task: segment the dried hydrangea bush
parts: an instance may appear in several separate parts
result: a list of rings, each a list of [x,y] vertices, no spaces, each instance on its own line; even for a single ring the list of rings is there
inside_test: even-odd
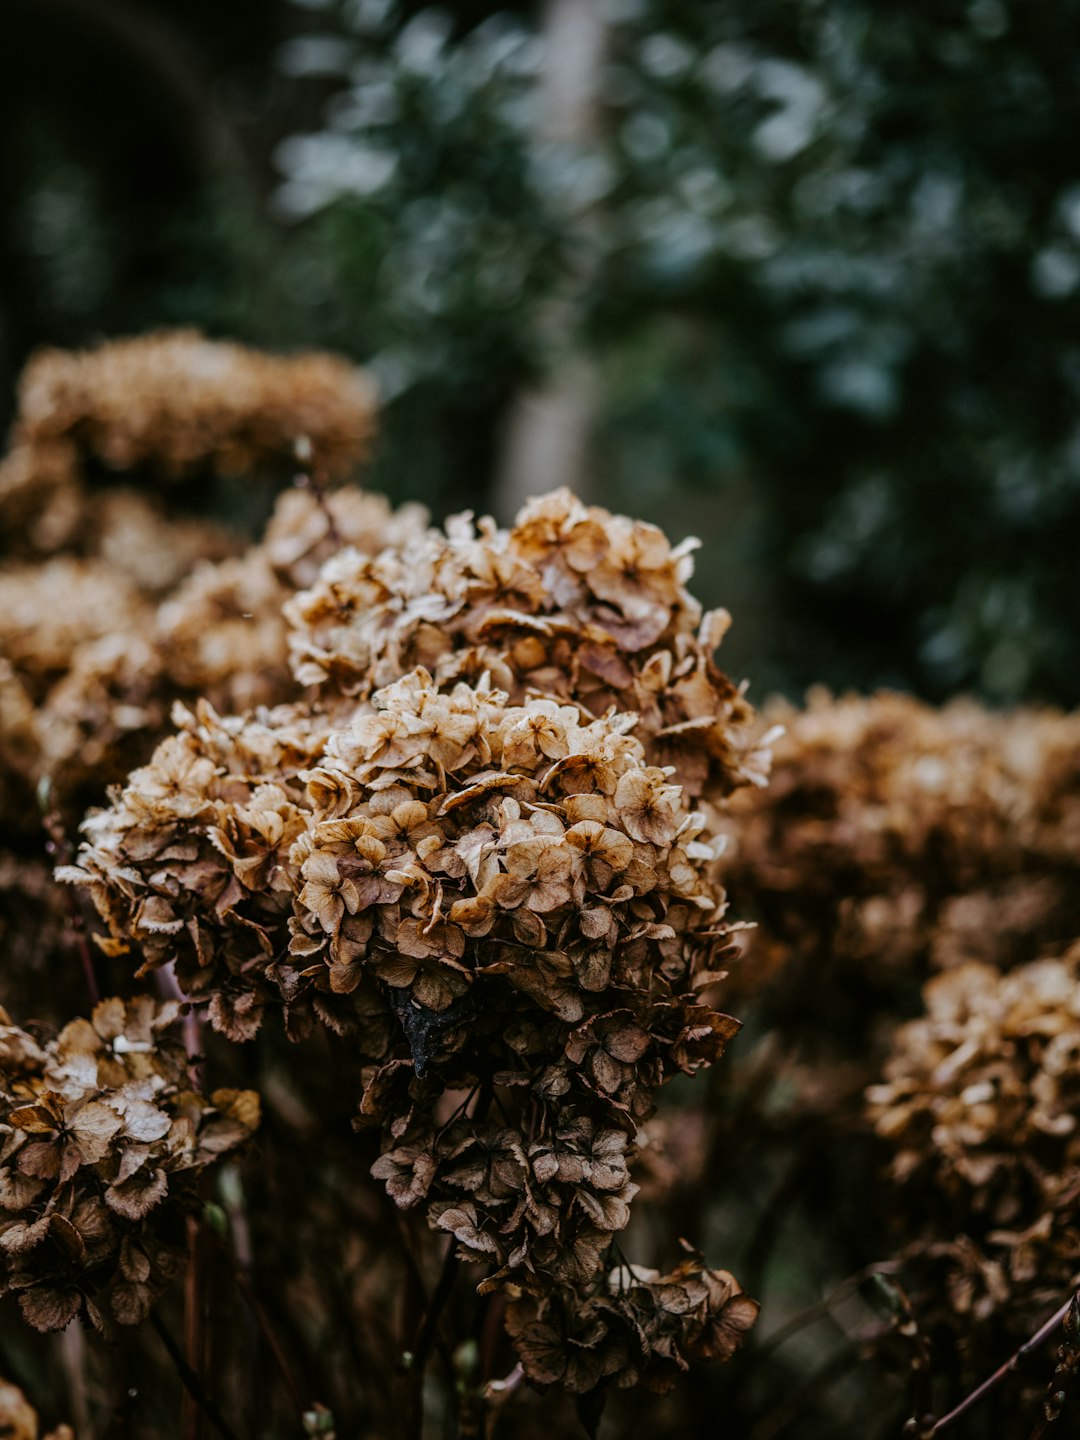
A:
[[[387,634],[364,682],[353,664],[348,685],[329,685],[312,701],[229,719],[204,702],[179,714],[181,725],[106,809],[90,816],[78,864],[63,875],[88,888],[107,927],[109,954],[136,953],[141,974],[172,966],[182,988],[229,1039],[253,1038],[268,1007],[282,1009],[289,1032],[300,1037],[317,1021],[347,1035],[362,1064],[358,1125],[379,1128],[382,1152],[373,1170],[401,1209],[420,1208],[461,1259],[483,1264],[482,1294],[504,1293],[507,1325],[529,1377],[582,1392],[604,1383],[663,1387],[694,1357],[728,1358],[757,1312],[731,1275],[690,1259],[668,1275],[626,1264],[615,1239],[629,1222],[636,1135],[665,1082],[716,1062],[739,1023],[706,1004],[698,993],[721,980],[730,938],[724,895],[711,877],[719,847],[707,813],[696,809],[678,766],[650,763],[659,753],[685,757],[688,776],[713,799],[762,772],[764,754],[749,737],[747,702],[713,665],[710,639],[684,589],[685,559],[652,531],[583,507],[563,493],[530,506],[508,534],[459,524],[381,553],[385,571],[426,584],[415,555],[468,548],[471,580],[462,582],[488,639],[438,656],[383,685],[395,655],[411,663],[416,615],[430,631],[446,601],[416,597],[400,635]],[[558,582],[564,542],[581,545],[607,522],[616,537],[604,599],[576,573]],[[344,568],[366,566],[356,550],[329,562],[289,617],[308,620]],[[556,611],[538,581],[546,546],[560,604]],[[505,610],[508,595],[542,613],[526,626],[534,645],[519,647],[526,612]],[[508,560],[492,591],[489,572],[508,545],[529,557]],[[645,716],[618,706],[630,690],[653,704]],[[600,675],[618,660],[623,686],[615,693]],[[380,622],[351,598],[349,620]]]
[[[176,1032],[177,1002],[157,1006],[148,996],[126,1002],[116,997],[97,1004],[89,1020],[72,1020],[45,1046],[0,1011],[0,1295],[17,1294],[23,1318],[38,1331],[60,1330],[81,1313],[102,1331],[144,1320],[170,1280],[183,1268],[186,1258],[185,1216],[198,1208],[195,1182],[199,1174],[250,1137],[259,1121],[258,1097],[251,1091],[219,1090],[206,1097],[192,1086],[186,1050]]]
[[[1060,950],[1080,929],[1080,733],[1076,716],[931,707],[890,695],[771,706],[763,725],[714,659],[729,617],[702,613],[689,590],[693,546],[559,492],[529,505],[508,528],[460,516],[433,530],[423,512],[351,490],[286,489],[256,545],[174,513],[185,484],[219,469],[274,483],[303,432],[325,474],[362,454],[371,422],[349,366],[265,358],[182,335],[43,360],[27,381],[16,447],[0,467],[0,786],[0,940],[7,1011],[0,1027],[0,1286],[35,1326],[62,1326],[74,1313],[103,1327],[193,1312],[169,1278],[183,1269],[205,1314],[206,1381],[252,1434],[297,1413],[294,1392],[335,1399],[341,1433],[418,1434],[429,1360],[441,1375],[426,1391],[470,1433],[567,1434],[570,1395],[589,1425],[610,1392],[617,1424],[679,1434],[710,1406],[757,1424],[761,1389],[800,1392],[768,1344],[751,1381],[678,1377],[697,1361],[729,1358],[754,1324],[758,1304],[681,1238],[706,1236],[756,1294],[762,1277],[793,1271],[821,1289],[889,1253],[934,1344],[936,1384],[951,1395],[1029,1333],[1077,1279],[1077,952]],[[89,1342],[83,1364],[102,1395],[123,1391],[123,1363],[174,1386],[153,1327],[133,1325],[119,1349]],[[58,827],[92,803],[81,852],[56,886],[42,852],[36,787],[47,779]],[[92,898],[102,923],[94,953],[106,991],[145,991],[63,1025],[86,1001],[77,927]],[[748,1015],[751,1033],[718,1065],[739,1025],[725,1009]],[[515,1388],[522,1375],[548,1393],[539,1407]],[[259,1154],[251,1155],[257,1091],[264,1095]],[[224,1265],[199,1267],[196,1232]],[[196,1046],[221,1088],[202,1089]],[[222,400],[212,375],[236,379]]]

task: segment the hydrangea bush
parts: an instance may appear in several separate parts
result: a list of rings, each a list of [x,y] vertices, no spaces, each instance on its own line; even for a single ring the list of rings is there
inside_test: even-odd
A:
[[[761,718],[715,660],[730,619],[691,595],[693,545],[559,491],[531,502],[507,528],[465,514],[435,529],[422,511],[324,481],[366,445],[372,419],[364,381],[328,357],[275,362],[187,335],[39,361],[0,484],[0,956],[0,1301],[4,1316],[0,1421],[17,1435],[92,1433],[106,1410],[154,1440],[176,1433],[169,1395],[186,1386],[181,1432],[270,1433],[418,1435],[434,1420],[463,1434],[550,1436],[577,1426],[678,1433],[714,1409],[739,1429],[835,1438],[839,1400],[800,1381],[785,1325],[753,1349],[759,1294],[775,1316],[817,1283],[850,1301],[843,1381],[883,1436],[953,1403],[1031,1334],[1050,1335],[1080,1275],[1076,1138],[1078,785],[1076,717],[1046,710],[994,714],[965,701],[938,710],[897,694],[768,705]],[[231,467],[264,514],[289,456],[311,462],[300,486],[279,493],[257,543],[181,514],[190,486]],[[1038,1401],[1038,1383],[1003,1393],[985,1423],[1023,1432]],[[42,1356],[58,1330],[63,1379],[43,1389],[23,1356]],[[1073,1317],[1048,1405],[1057,1415],[1077,1353]],[[872,1272],[886,1288],[892,1314],[857,1309],[854,1294]],[[235,381],[223,402],[206,379],[223,366]],[[88,804],[77,852],[67,837]]]
[[[353,549],[327,562],[315,585],[288,606],[297,679],[323,684],[314,698],[230,720],[201,702],[107,808],[90,816],[78,864],[62,875],[90,888],[113,954],[135,950],[142,976],[167,966],[228,1039],[252,1039],[270,1007],[298,1037],[320,1022],[348,1036],[361,1068],[358,1124],[380,1127],[383,1150],[372,1171],[402,1210],[420,1207],[461,1258],[486,1266],[480,1292],[505,1291],[507,1323],[529,1377],[584,1392],[606,1380],[663,1384],[693,1356],[728,1356],[757,1312],[730,1275],[687,1260],[668,1276],[624,1263],[614,1238],[629,1224],[635,1137],[664,1081],[718,1061],[739,1023],[702,1000],[731,945],[724,894],[713,878],[719,840],[691,793],[704,790],[713,801],[764,771],[764,752],[745,739],[750,707],[711,660],[722,625],[703,621],[685,589],[687,551],[671,549],[661,533],[557,495],[528,506],[509,533],[459,522],[369,559]]]

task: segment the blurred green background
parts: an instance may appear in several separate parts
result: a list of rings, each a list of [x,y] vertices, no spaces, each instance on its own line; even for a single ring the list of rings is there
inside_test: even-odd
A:
[[[329,345],[372,365],[384,389],[385,421],[372,484],[444,512],[469,506],[506,513],[534,485],[566,480],[594,499],[702,536],[698,592],[736,614],[726,660],[754,689],[899,685],[934,698],[970,688],[992,701],[1080,701],[1076,550],[1080,526],[1080,45],[1080,2],[916,0],[897,8],[862,0],[560,0],[496,9],[478,0],[441,9],[373,0],[6,0],[6,79],[0,97],[0,388],[7,417],[17,371],[33,348],[182,323],[272,346]]]

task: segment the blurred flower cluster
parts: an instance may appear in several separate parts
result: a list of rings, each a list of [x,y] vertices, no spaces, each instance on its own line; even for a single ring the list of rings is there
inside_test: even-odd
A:
[[[969,1326],[995,1318],[997,1331],[1018,1346],[1059,1303],[1062,1293],[1080,1282],[1080,1146],[1076,1135],[1080,1106],[1077,1059],[1080,1049],[1080,949],[1075,945],[1058,957],[1036,960],[1003,974],[979,962],[968,962],[933,978],[924,989],[925,1014],[901,1027],[893,1038],[884,1081],[868,1090],[870,1119],[893,1152],[891,1171],[899,1199],[894,1222],[897,1234],[930,1269],[919,1294],[922,1319],[961,1335]]]
[[[760,920],[743,978],[749,987],[782,975],[781,988],[803,972],[819,986],[839,987],[857,976],[883,993],[971,959],[1006,968],[1028,959],[1045,944],[1067,942],[1080,930],[1080,720],[1050,709],[994,712],[964,701],[938,709],[906,696],[890,694],[834,700],[819,691],[802,711],[778,704],[768,712],[786,731],[776,743],[769,789],[735,796],[724,878],[740,912]]]
[[[371,379],[345,359],[316,352],[286,358],[258,352],[233,343],[208,340],[195,331],[174,331],[109,342],[85,352],[45,351],[32,358],[20,382],[13,463],[19,464],[23,446],[55,455],[65,447],[120,472],[145,466],[167,480],[199,473],[265,475],[275,467],[287,474],[295,459],[297,438],[306,437],[316,469],[325,477],[346,475],[366,455],[373,432],[375,397]]]
[[[939,709],[898,693],[835,699],[819,690],[801,711],[779,702],[765,710],[786,732],[775,743],[770,785],[731,797],[721,874],[737,915],[757,921],[732,969],[728,1001],[757,1031],[713,1103],[749,1107],[737,1124],[707,1117],[692,1156],[738,1142],[744,1126],[757,1123],[761,1153],[772,1151],[781,1176],[817,1152],[845,1158],[844,1188],[875,1197],[874,1221],[860,1220],[864,1249],[841,1252],[834,1274],[856,1269],[875,1253],[898,1258],[917,1320],[933,1342],[933,1375],[945,1396],[960,1394],[1054,1313],[1079,1270],[1072,1132],[1080,1099],[1070,1089],[1080,990],[1072,941],[1080,930],[1080,719],[1048,708],[995,712],[962,700]],[[1011,1398],[1000,1414],[1021,1429],[1037,1398],[1038,1384]],[[825,1193],[803,1218],[814,1225],[831,1202]]]
[[[16,1386],[0,1378],[0,1425],[10,1440],[39,1440],[41,1433],[38,1414],[27,1400],[24,1393]],[[43,1435],[42,1440],[74,1440],[74,1433],[68,1425],[62,1425]]]
[[[207,695],[227,706],[278,699],[291,690],[279,609],[290,590],[313,579],[319,561],[344,541],[376,549],[420,517],[407,509],[394,521],[384,502],[344,489],[321,504],[312,493],[284,492],[261,545],[234,559],[240,539],[208,521],[186,518],[152,482],[165,475],[197,486],[205,476],[236,465],[272,494],[279,470],[296,462],[298,439],[309,459],[332,472],[363,456],[374,424],[371,388],[356,369],[330,356],[269,357],[181,332],[118,342],[81,354],[45,353],[27,368],[12,451],[0,466],[0,795],[11,794],[4,816],[16,831],[34,825],[33,785],[48,776],[60,804],[74,814],[149,751],[148,738],[163,729],[173,697]],[[98,459],[112,467],[105,475],[94,468]]]

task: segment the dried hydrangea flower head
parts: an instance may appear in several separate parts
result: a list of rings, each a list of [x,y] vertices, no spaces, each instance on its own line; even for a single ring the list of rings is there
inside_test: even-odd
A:
[[[149,754],[155,740],[167,730],[171,702],[204,697],[225,712],[278,703],[299,692],[288,664],[283,602],[317,574],[320,564],[341,542],[371,552],[422,530],[427,518],[420,506],[393,511],[384,499],[345,487],[320,500],[295,489],[280,495],[263,540],[242,557],[203,562],[158,605],[140,570],[106,554],[90,560],[61,556],[42,564],[11,566],[0,574],[0,812],[12,830],[39,831],[32,794],[37,781],[47,775],[56,802],[73,820]]]
[[[770,787],[733,796],[724,879],[741,913],[758,919],[745,980],[760,993],[762,981],[795,962],[804,965],[815,986],[857,971],[861,983],[886,987],[971,959],[1005,966],[1023,962],[1045,944],[1064,944],[1080,927],[1080,717],[1047,710],[995,713],[965,700],[939,710],[904,695],[834,698],[815,691],[803,711],[776,705],[768,713],[786,732],[776,743]],[[777,991],[791,990],[791,969]]]
[[[922,1239],[944,1256],[950,1268],[943,1298],[956,1317],[983,1319],[1001,1308],[1019,1329],[1049,1301],[1050,1309],[1080,1267],[1080,944],[1058,958],[1038,960],[1004,974],[979,963],[964,964],[933,978],[924,989],[925,1014],[896,1031],[884,1082],[868,1091],[869,1117],[894,1153],[890,1172],[903,1197],[902,1214],[911,1239]]]
[[[40,565],[13,566],[0,570],[0,655],[20,677],[36,702],[44,698],[50,686],[65,673],[79,649],[123,626],[136,630],[147,628],[152,611],[134,584],[102,563],[60,557]]]
[[[289,700],[300,690],[288,667],[287,627],[281,610],[288,599],[316,576],[322,563],[343,544],[369,555],[423,532],[428,516],[421,506],[406,506],[394,512],[384,498],[347,487],[329,493],[322,503],[310,493],[294,489],[281,492],[262,540],[240,557],[198,567],[157,611],[154,640],[175,696],[208,699],[216,708],[230,712]]]
[[[68,441],[57,441],[38,444],[16,444],[0,462],[0,552],[19,559],[41,558],[61,551],[79,549],[80,531],[85,516],[86,496],[80,479],[77,451]]]
[[[219,1090],[208,1097],[191,1088],[186,1050],[175,1035],[176,1002],[158,1007],[148,996],[126,1002],[115,998],[98,1003],[90,1018],[72,1021],[45,1046],[0,1012],[0,1294],[17,1293],[24,1318],[38,1330],[60,1329],[81,1313],[101,1329],[142,1321],[183,1261],[184,1218],[195,1199],[194,1180],[205,1168],[249,1138],[258,1121],[258,1100],[253,1091]]]
[[[604,1284],[589,1293],[560,1290],[541,1295],[528,1294],[509,1302],[507,1323],[526,1372],[539,1385],[557,1384],[574,1394],[583,1394],[606,1382],[625,1389],[643,1383],[653,1390],[667,1391],[693,1361],[730,1359],[757,1318],[759,1305],[745,1294],[729,1271],[708,1270],[698,1257],[685,1261],[669,1274],[625,1264],[607,1273]]]
[[[352,1032],[366,1064],[359,1123],[381,1127],[384,1151],[374,1170],[400,1207],[422,1206],[432,1225],[451,1234],[462,1257],[488,1266],[484,1289],[504,1287],[574,1309],[602,1282],[613,1238],[629,1221],[635,1134],[662,1083],[716,1061],[739,1024],[698,999],[730,944],[723,895],[709,880],[717,849],[707,824],[668,769],[650,765],[629,713],[595,717],[578,705],[536,695],[515,703],[488,681],[438,685],[419,668],[357,704],[343,699],[327,714],[294,707],[229,721],[200,706],[106,810],[89,818],[79,866],[65,876],[89,887],[116,951],[135,946],[146,968],[172,963],[189,994],[209,997],[212,1023],[236,1039],[248,1037],[275,993],[295,1029],[311,1015]],[[624,1378],[646,1370],[658,1380],[669,1342],[631,1322],[639,1298],[604,1301],[621,1314]],[[681,1309],[688,1354],[735,1292],[698,1280],[702,1295]],[[443,1112],[448,1095],[463,1097],[448,1117]]]
[[[214,997],[210,1015],[216,1026],[235,1039],[250,1038],[258,1027],[262,1006],[271,993],[265,975],[274,952],[271,937],[291,908],[288,848],[306,824],[307,804],[300,772],[318,761],[330,732],[328,720],[302,707],[282,707],[224,720],[204,701],[189,710],[179,705],[173,715],[181,730],[160,743],[149,764],[134,772],[110,809],[91,813],[84,826],[88,838],[80,852],[81,870],[63,875],[91,885],[93,898],[113,937],[106,948],[120,954],[135,940],[146,971],[177,960],[181,986],[194,998]],[[244,857],[257,862],[244,868]]]
[[[442,688],[487,674],[516,701],[533,692],[576,703],[598,715],[613,707],[636,715],[636,730],[654,763],[675,765],[680,782],[693,794],[718,799],[742,784],[764,782],[766,754],[747,726],[752,713],[742,693],[717,667],[712,657],[729,622],[724,611],[705,615],[684,586],[692,570],[692,541],[673,548],[657,527],[584,505],[565,490],[527,504],[508,532],[485,520],[475,527],[467,516],[370,557],[344,552],[328,562],[317,583],[287,606],[297,678],[331,692],[363,697],[420,664]]]
[[[292,464],[296,439],[305,436],[321,474],[344,475],[366,454],[374,428],[375,398],[371,379],[343,358],[316,352],[287,357],[264,354],[236,344],[209,340],[191,329],[113,341],[84,352],[42,351],[30,361],[20,381],[17,440],[35,445],[68,440],[82,452],[120,471],[144,464],[171,478],[206,469],[222,474],[245,474],[261,469],[275,471]]]

